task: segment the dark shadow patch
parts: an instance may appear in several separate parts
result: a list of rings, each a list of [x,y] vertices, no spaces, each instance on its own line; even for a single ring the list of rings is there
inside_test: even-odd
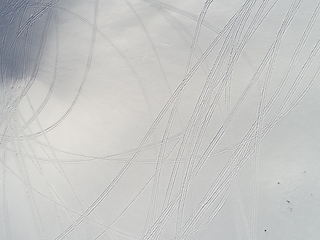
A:
[[[47,37],[51,19],[52,3],[49,1],[46,3],[38,1],[10,0],[12,1],[1,1],[0,6],[0,33],[1,31],[0,53],[1,57],[0,62],[0,68],[1,80],[6,87],[13,87],[18,83],[23,85],[22,81],[26,84],[36,76],[37,70],[41,60],[42,53]]]

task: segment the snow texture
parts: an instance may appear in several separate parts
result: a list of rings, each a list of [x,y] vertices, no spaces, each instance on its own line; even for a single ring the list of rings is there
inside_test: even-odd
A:
[[[41,240],[45,239],[86,240],[206,240],[210,239],[235,240],[320,240],[320,104],[320,50],[320,0],[314,0],[124,0],[0,0],[0,163],[0,239],[13,240]]]

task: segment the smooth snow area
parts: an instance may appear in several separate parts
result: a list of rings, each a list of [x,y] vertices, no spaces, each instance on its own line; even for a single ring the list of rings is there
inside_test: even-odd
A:
[[[174,0],[28,0],[0,0],[0,135],[0,239],[25,240],[62,239],[69,240],[135,240],[216,240],[320,240],[320,63],[320,0]]]

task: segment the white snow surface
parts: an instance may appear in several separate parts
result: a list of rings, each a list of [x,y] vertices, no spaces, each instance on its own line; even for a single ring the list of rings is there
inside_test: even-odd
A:
[[[174,0],[59,0],[1,0],[0,5],[0,142],[0,239],[25,240],[59,239],[72,240],[90,239],[111,240],[183,240],[316,240],[320,239],[320,94],[320,18],[320,1],[316,0]]]

